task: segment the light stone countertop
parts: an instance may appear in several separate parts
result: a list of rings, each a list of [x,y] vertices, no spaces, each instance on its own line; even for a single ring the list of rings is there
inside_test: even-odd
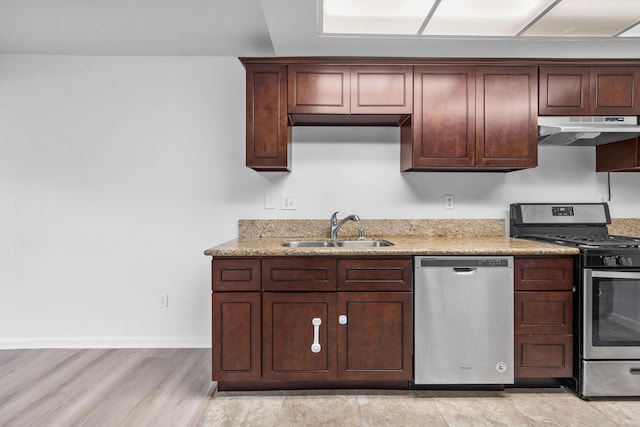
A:
[[[294,256],[407,255],[577,255],[579,250],[562,246],[505,237],[505,221],[500,219],[364,219],[358,222],[347,222],[339,232],[340,240],[353,240],[357,238],[359,229],[364,229],[368,239],[383,239],[392,242],[395,246],[385,247],[368,247],[290,248],[281,246],[283,242],[294,240],[329,240],[328,229],[328,219],[258,220],[239,220],[239,238],[224,243],[203,251],[206,256]],[[640,237],[640,218],[613,218],[608,233]]]
[[[313,248],[305,247],[293,248],[283,247],[281,243],[294,239],[288,238],[238,238],[206,250],[204,255],[213,256],[244,257],[257,256],[379,256],[391,255],[396,256],[403,255],[407,256],[416,255],[462,255],[466,256],[475,255],[575,255],[579,253],[578,249],[551,244],[542,243],[519,239],[500,237],[472,237],[468,238],[450,237],[426,237],[414,236],[408,237],[394,236],[385,238],[395,246],[379,247],[335,247]]]

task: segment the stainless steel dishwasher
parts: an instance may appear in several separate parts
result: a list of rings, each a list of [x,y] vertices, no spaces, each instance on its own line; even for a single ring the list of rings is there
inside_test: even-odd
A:
[[[418,256],[414,259],[415,278],[414,289],[414,343],[415,385],[498,385],[514,383],[514,331],[513,258],[504,256],[496,257],[442,257]]]

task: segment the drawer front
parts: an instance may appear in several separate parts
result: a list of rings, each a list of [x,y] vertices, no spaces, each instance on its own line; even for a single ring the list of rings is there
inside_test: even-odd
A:
[[[514,375],[516,378],[529,377],[547,377],[552,378],[571,377],[573,373],[572,357],[573,351],[573,335],[516,335],[514,352],[515,360]]]
[[[573,292],[515,292],[514,297],[514,334],[572,334],[573,330],[573,303]]]
[[[272,292],[276,291],[336,291],[337,287],[336,283],[336,260],[330,258],[308,257],[302,257],[298,258],[276,258],[264,259],[262,262],[262,278],[263,290]]]
[[[411,291],[412,287],[412,258],[395,258],[393,259],[342,259],[338,260],[338,290],[343,291]]]
[[[212,262],[212,290],[215,292],[248,291],[258,291],[261,289],[260,264],[260,260],[256,259],[238,258],[232,258],[226,259],[214,258]]]
[[[515,290],[556,290],[560,291],[565,290],[569,291],[573,289],[573,257],[551,257],[547,258],[523,257],[517,257],[514,261],[514,286]]]

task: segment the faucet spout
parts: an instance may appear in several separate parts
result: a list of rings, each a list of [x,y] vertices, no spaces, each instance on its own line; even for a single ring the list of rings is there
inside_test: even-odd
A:
[[[335,212],[331,217],[330,231],[330,235],[331,239],[337,239],[337,234],[340,228],[348,221],[359,221],[360,219],[358,215],[353,214],[346,217],[339,221],[338,222],[337,216],[338,212]]]

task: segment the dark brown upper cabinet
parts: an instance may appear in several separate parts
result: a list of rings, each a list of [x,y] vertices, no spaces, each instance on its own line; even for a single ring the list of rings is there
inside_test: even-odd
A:
[[[273,64],[245,64],[246,72],[246,165],[256,170],[275,171],[290,171],[290,162],[291,132],[287,116],[287,65]]]
[[[640,67],[627,66],[623,67],[607,66],[598,67],[558,66],[542,66],[540,70],[540,78],[539,115],[636,115],[640,114]]]
[[[640,148],[639,137],[597,146],[596,149],[596,172],[640,172]]]
[[[412,121],[412,133],[401,129],[401,156],[402,170],[512,170],[537,166],[537,67],[506,67],[435,66],[416,66],[414,70],[414,107]]]
[[[307,65],[289,65],[288,74],[288,114],[324,114],[337,115],[360,114],[412,114],[412,66],[388,66],[366,65],[359,66]]]

